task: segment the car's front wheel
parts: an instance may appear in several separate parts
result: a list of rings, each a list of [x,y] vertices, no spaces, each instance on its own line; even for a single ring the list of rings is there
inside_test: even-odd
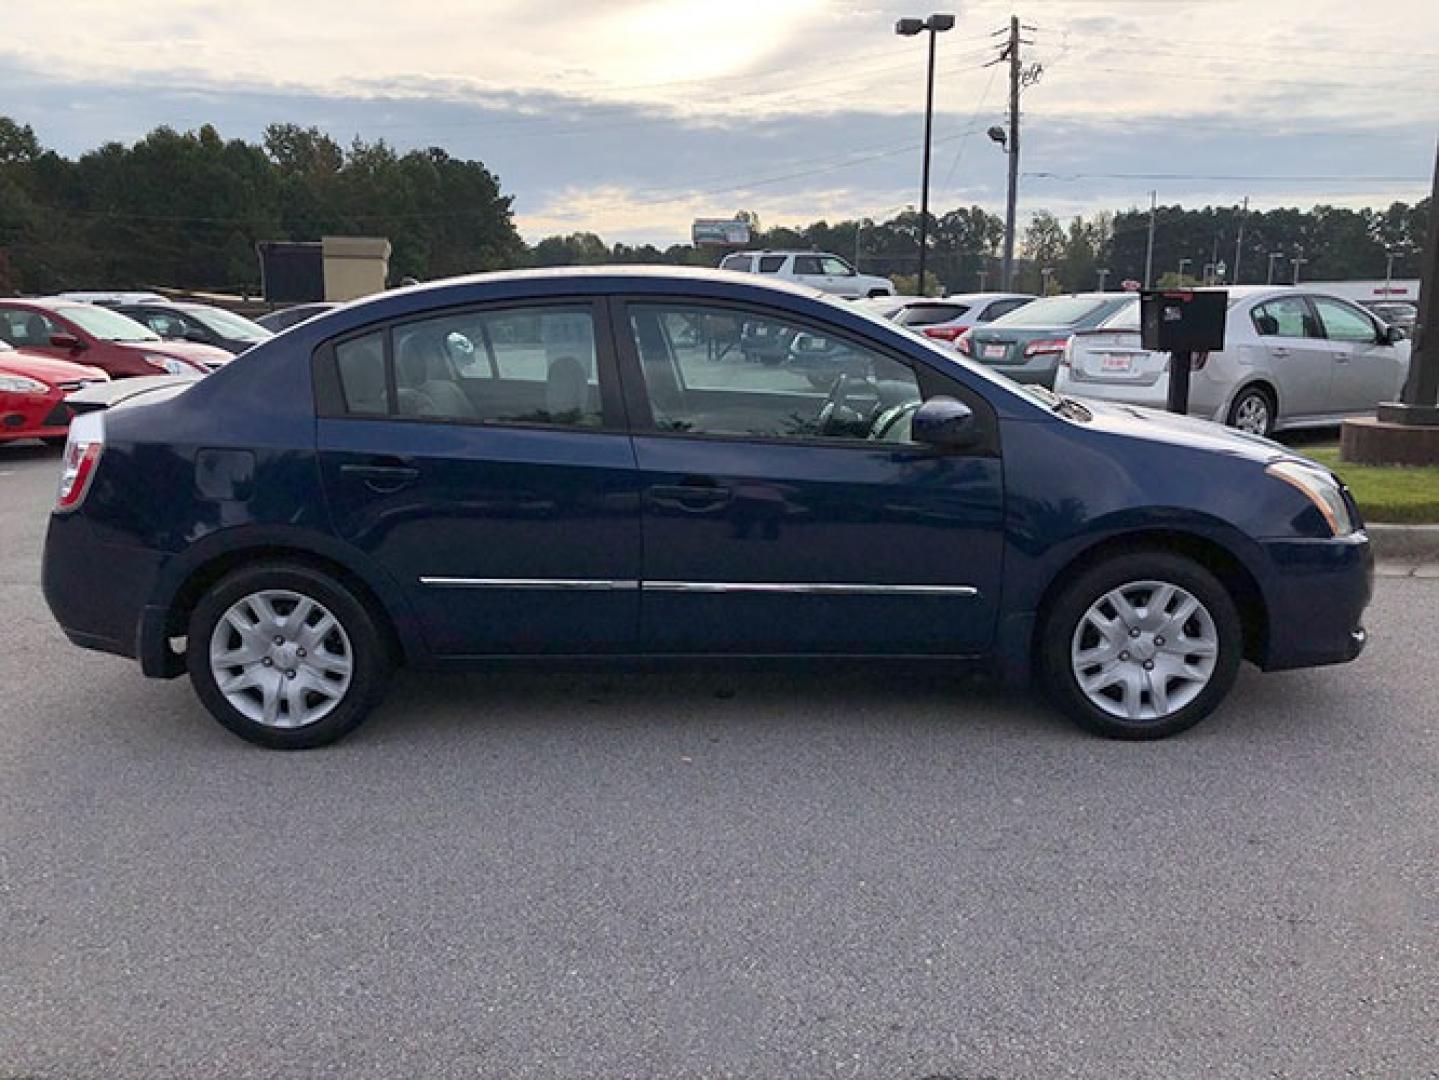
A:
[[[186,662],[197,695],[219,722],[242,738],[275,749],[305,749],[332,743],[359,725],[383,695],[390,667],[386,641],[367,605],[332,575],[297,563],[264,563],[240,569],[222,578],[200,599],[190,618]]]
[[[1116,556],[1088,569],[1067,585],[1051,606],[1041,632],[1039,659],[1048,690],[1079,725],[1104,736],[1132,739],[1155,739],[1186,730],[1211,713],[1233,687],[1243,650],[1241,622],[1233,599],[1211,572],[1188,558],[1153,551]]]

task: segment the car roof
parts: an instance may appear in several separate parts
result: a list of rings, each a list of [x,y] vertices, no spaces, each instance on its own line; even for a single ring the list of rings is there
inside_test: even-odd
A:
[[[60,311],[68,309],[84,308],[100,306],[86,301],[68,299],[61,297],[28,298],[8,297],[0,297],[0,304],[17,306],[38,311]]]

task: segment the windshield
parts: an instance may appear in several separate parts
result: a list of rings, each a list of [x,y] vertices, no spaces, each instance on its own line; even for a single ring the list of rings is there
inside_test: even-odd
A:
[[[273,335],[269,330],[246,318],[222,309],[207,307],[185,307],[185,312],[222,337],[245,341],[261,341]]]
[[[1056,328],[1077,326],[1091,321],[1124,301],[1122,297],[1104,296],[1057,296],[1035,300],[995,320],[989,325],[993,328]]]
[[[56,309],[59,313],[88,333],[101,340],[121,342],[151,342],[161,340],[158,336],[141,324],[123,315],[102,307],[87,305],[77,305]]]

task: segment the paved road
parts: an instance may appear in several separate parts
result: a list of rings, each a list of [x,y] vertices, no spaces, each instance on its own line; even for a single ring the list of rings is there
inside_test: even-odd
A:
[[[0,1076],[691,1077],[1433,1077],[1439,1062],[1439,678],[1439,580],[1381,581],[1369,654],[1351,667],[1261,678],[1247,672],[1227,709],[1191,735],[1159,745],[1122,745],[1083,737],[1021,696],[941,675],[405,678],[382,713],[342,746],[288,756],[252,749],[207,720],[184,682],[147,682],[126,662],[70,649],[49,620],[35,582],[55,454],[0,447]]]

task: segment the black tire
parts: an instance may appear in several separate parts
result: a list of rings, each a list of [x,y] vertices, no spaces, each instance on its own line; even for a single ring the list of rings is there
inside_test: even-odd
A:
[[[203,704],[220,723],[239,737],[269,748],[292,750],[314,748],[337,741],[360,724],[384,695],[392,666],[388,642],[377,622],[377,616],[350,589],[325,572],[302,564],[286,562],[266,562],[240,568],[221,579],[200,598],[189,621],[186,661],[194,689]],[[318,602],[334,616],[348,639],[351,663],[350,682],[339,702],[324,717],[303,726],[291,728],[271,727],[239,711],[219,689],[210,665],[210,645],[217,623],[234,604],[245,597],[268,589],[296,593]]]
[[[1236,397],[1232,403],[1225,423],[1230,427],[1239,428],[1240,420],[1246,409],[1262,406],[1264,416],[1263,431],[1252,432],[1267,437],[1273,433],[1277,407],[1273,395],[1263,386],[1251,386],[1243,389]]]
[[[1093,733],[1112,738],[1140,740],[1164,738],[1194,726],[1212,712],[1232,689],[1243,653],[1242,624],[1233,598],[1211,572],[1189,558],[1163,553],[1142,551],[1111,557],[1081,572],[1050,605],[1040,631],[1037,662],[1045,687],[1057,705],[1080,726]],[[1201,603],[1211,616],[1219,644],[1214,668],[1202,690],[1182,708],[1159,718],[1131,720],[1112,715],[1092,702],[1080,686],[1071,658],[1071,648],[1086,612],[1107,593],[1129,583],[1155,581],[1180,586]]]
[[[67,436],[47,436],[40,439],[45,446],[55,448],[63,448],[67,443]]]

